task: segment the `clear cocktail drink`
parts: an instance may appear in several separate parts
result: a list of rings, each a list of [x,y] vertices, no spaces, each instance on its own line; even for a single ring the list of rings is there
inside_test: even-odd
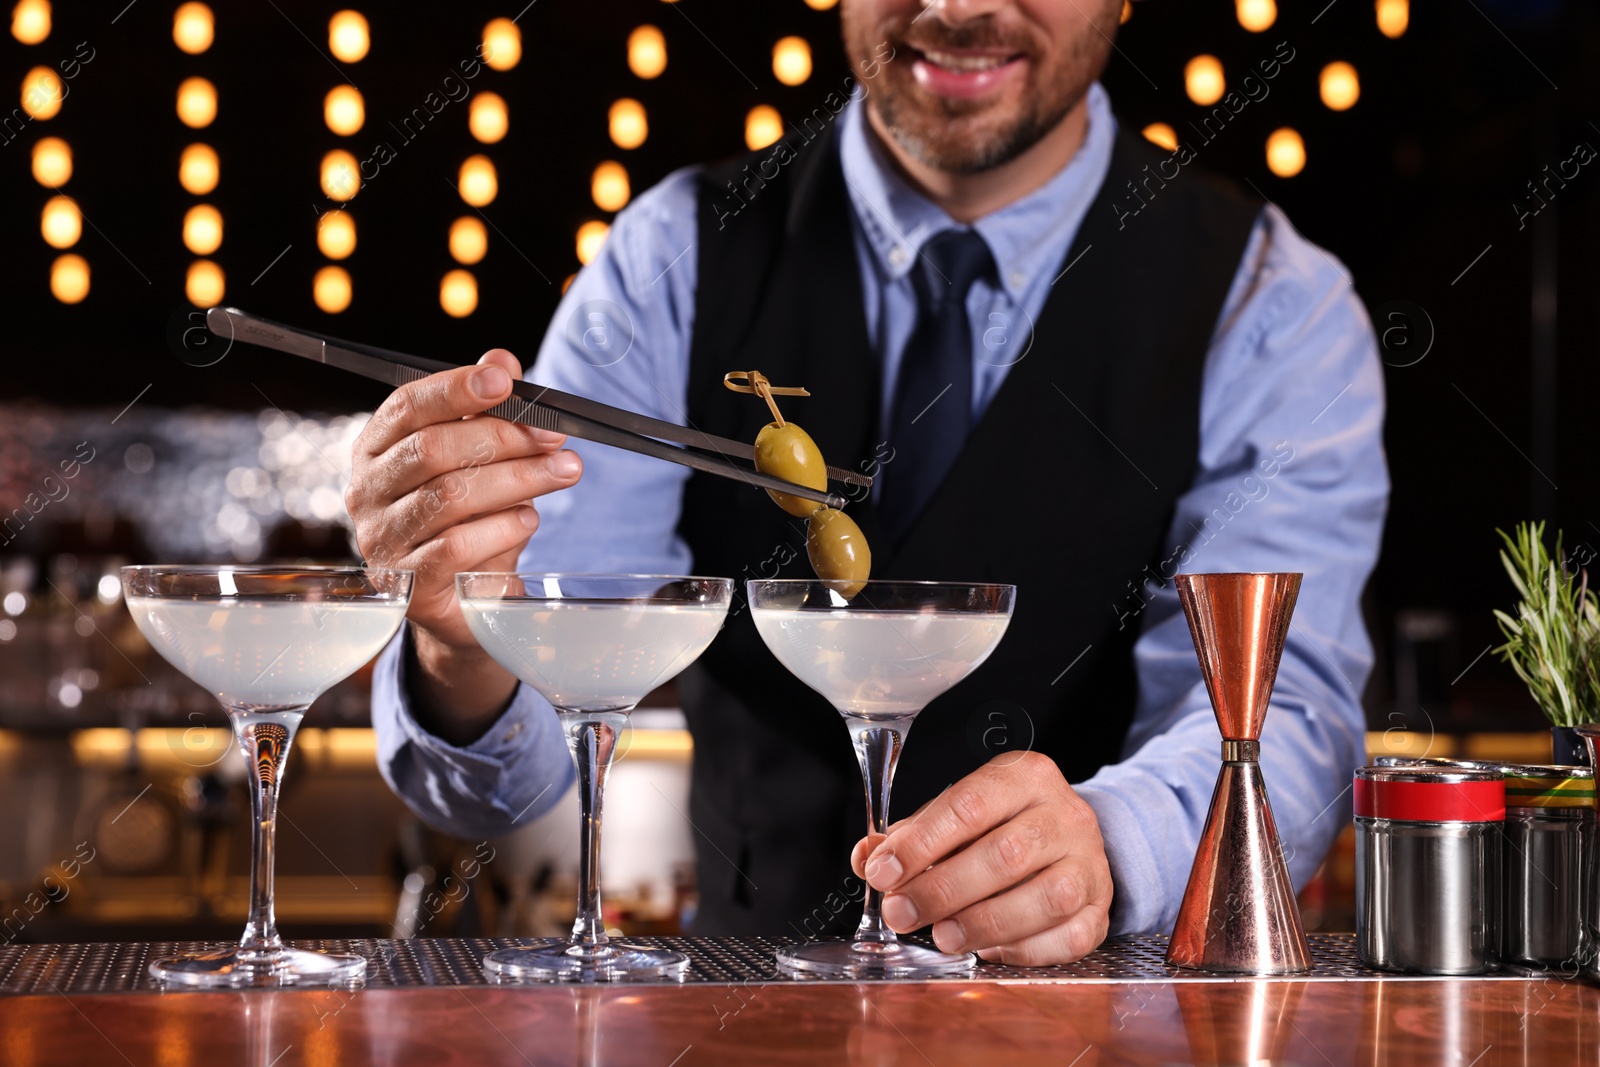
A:
[[[891,781],[906,735],[915,717],[927,704],[959,682],[986,660],[1006,632],[1015,598],[1014,586],[870,581],[848,601],[826,582],[806,580],[749,581],[751,616],[761,637],[781,664],[833,705],[846,721],[863,774],[871,833],[886,834]],[[882,892],[868,887],[862,919],[852,942],[812,942],[779,950],[778,961],[785,969],[839,977],[906,977],[958,973],[971,969],[976,959],[971,953],[952,955],[900,941],[881,919]]]
[[[682,953],[611,942],[601,917],[599,862],[604,782],[630,711],[653,689],[674,677],[699,656],[719,632],[731,601],[733,586],[729,579],[660,576],[469,573],[457,577],[458,594],[467,624],[488,655],[551,702],[561,720],[577,772],[582,821],[578,915],[566,944],[502,950],[484,956],[484,969],[498,977],[576,980],[619,980],[682,975],[689,961]]]
[[[293,737],[309,705],[322,693],[372,659],[400,628],[409,601],[412,572],[382,568],[248,567],[124,567],[124,596],[136,625],[159,654],[218,699],[228,713],[242,754],[252,769],[246,780],[254,821],[249,919],[238,946],[224,951],[193,953],[151,962],[150,974],[164,981],[190,985],[227,987],[360,980],[367,962],[359,956],[294,949],[284,945],[276,929],[273,902],[273,865],[278,798],[284,765]]]

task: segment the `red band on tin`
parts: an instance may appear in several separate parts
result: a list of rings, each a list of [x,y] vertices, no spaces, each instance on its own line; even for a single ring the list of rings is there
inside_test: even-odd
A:
[[[1445,782],[1379,781],[1356,776],[1353,783],[1354,815],[1364,817],[1411,821],[1440,822],[1469,821],[1473,822],[1505,821],[1505,786],[1503,780]]]

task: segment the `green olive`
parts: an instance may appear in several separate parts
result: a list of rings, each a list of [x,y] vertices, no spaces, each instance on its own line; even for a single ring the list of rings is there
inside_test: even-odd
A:
[[[807,433],[791,421],[781,426],[771,422],[761,430],[755,442],[755,466],[758,471],[813,489],[822,490],[827,486],[826,465],[819,450]],[[786,511],[798,517],[808,517],[820,507],[819,503],[768,489],[773,500]]]
[[[817,576],[825,582],[834,583],[833,588],[847,599],[854,597],[867,582],[871,567],[870,549],[858,525],[847,515],[836,509],[821,507],[812,513],[808,526],[807,545],[809,559]]]

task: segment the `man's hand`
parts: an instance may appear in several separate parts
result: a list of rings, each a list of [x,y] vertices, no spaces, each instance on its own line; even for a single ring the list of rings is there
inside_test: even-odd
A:
[[[566,437],[495,418],[473,417],[508,398],[522,367],[511,353],[496,348],[483,356],[478,366],[443,371],[397,389],[375,413],[353,445],[353,475],[345,497],[362,555],[373,564],[414,569],[416,574],[408,617],[413,627],[417,665],[412,678],[415,709],[426,728],[458,745],[476,739],[498,717],[515,689],[515,680],[480,649],[465,623],[454,587],[457,571],[515,569],[519,555],[539,523],[531,499],[576,483],[582,470],[578,456],[561,448]]]
[[[851,860],[856,873],[887,894],[881,911],[886,924],[902,934],[932,923],[934,943],[944,952],[976,951],[985,960],[1036,967],[1075,960],[1096,948],[1107,934],[1113,887],[1097,821],[1089,805],[1076,795],[1050,758],[1031,753],[1003,754],[956,783],[909,818],[890,825],[888,836],[871,835],[857,844]]]

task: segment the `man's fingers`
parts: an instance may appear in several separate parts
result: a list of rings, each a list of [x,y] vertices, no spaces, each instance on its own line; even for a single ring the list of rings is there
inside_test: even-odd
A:
[[[987,961],[1019,966],[1043,966],[1071,962],[1088,954],[1102,943],[1109,929],[1108,911],[1095,907],[1085,909],[1066,922],[1010,944],[977,950],[979,956]]]
[[[503,401],[511,392],[513,357],[508,365],[504,365],[497,349],[494,362],[440,372],[398,388],[379,407],[358,438],[356,446],[368,456],[377,457],[399,441],[422,427],[479,413]]]
[[[963,850],[944,859],[899,885],[883,902],[884,920],[897,932],[907,932],[930,923],[936,923],[1024,881],[1048,867],[1068,849],[1062,830],[1048,809],[1033,808],[1000,825]],[[1044,928],[1042,922],[1025,933]],[[997,940],[982,942],[986,945],[1001,943]],[[1071,911],[1053,917],[1058,921]]]
[[[857,842],[852,851],[852,866],[857,876],[864,878],[864,865],[874,848],[886,839],[886,834],[869,833],[866,837]],[[931,801],[920,806],[912,815],[889,823],[887,829],[887,834],[894,834],[912,818],[921,813]]]
[[[382,515],[386,543],[419,544],[474,516],[499,511],[575,484],[583,466],[574,452],[563,451],[488,464],[484,466],[456,471],[431,479],[387,508]]]
[[[1005,891],[964,908],[934,923],[931,933],[942,952],[962,952],[1016,944],[1070,921],[1086,909],[1097,909],[1102,915],[1110,908],[1106,888],[1101,881],[1110,878],[1102,863],[1098,866],[1078,852],[1054,863]]]
[[[398,499],[432,479],[459,471],[466,477],[474,477],[474,470],[490,463],[555,452],[567,441],[565,435],[522,425],[501,419],[469,419],[426,425],[403,438],[374,461],[361,489],[366,500],[386,503]]]
[[[1035,753],[1026,753],[1019,757],[1011,757],[1004,765],[993,762],[959,780],[894,830],[869,858],[864,874],[875,888],[888,891],[1033,805],[1038,790],[1052,774],[1060,782],[1060,773],[1051,759]]]
[[[478,366],[494,365],[504,369],[515,379],[521,379],[523,375],[520,363],[510,351],[500,348],[496,348],[484,353],[477,361]],[[479,419],[479,414],[471,414],[464,417],[470,420]]]
[[[404,564],[435,580],[448,580],[448,596],[454,596],[454,575],[459,572],[477,569],[482,565],[525,544],[537,527],[539,519],[534,507],[519,505],[456,524],[437,536],[417,546],[407,557]]]
[[[857,842],[853,849],[851,859],[851,865],[854,872],[858,877],[865,877],[864,870],[867,858],[876,847],[887,836],[874,833],[869,833],[866,837]]]
[[[508,350],[501,348],[495,348],[484,353],[476,363],[480,366],[493,364],[502,367],[514,378],[519,379],[523,377],[523,371],[519,360]]]

